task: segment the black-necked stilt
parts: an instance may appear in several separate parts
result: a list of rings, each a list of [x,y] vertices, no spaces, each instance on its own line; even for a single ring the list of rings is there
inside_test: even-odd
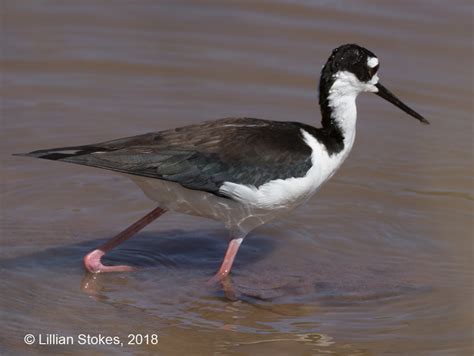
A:
[[[228,275],[239,246],[250,231],[272,219],[285,213],[308,200],[336,171],[348,155],[354,142],[356,127],[356,98],[360,92],[372,92],[387,100],[423,123],[429,122],[403,103],[378,82],[379,61],[371,51],[354,44],[348,44],[335,48],[322,70],[319,88],[319,100],[322,117],[322,128],[317,128],[297,122],[281,122],[250,118],[227,118],[174,129],[88,145],[39,150],[23,155],[108,169],[126,174],[159,206],[108,242],[84,257],[85,268],[93,273],[132,270],[130,266],[104,266],[100,260],[103,255],[134,234],[168,210],[172,210],[222,221],[230,231],[230,242],[222,264],[213,280],[219,280]]]

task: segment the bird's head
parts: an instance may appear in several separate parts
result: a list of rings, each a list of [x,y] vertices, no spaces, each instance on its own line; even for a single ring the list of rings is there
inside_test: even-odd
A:
[[[319,87],[320,95],[319,101],[321,106],[330,104],[329,101],[332,97],[341,97],[348,96],[355,97],[362,92],[372,92],[390,102],[402,110],[425,124],[429,123],[426,119],[406,105],[380,83],[378,75],[379,61],[376,55],[370,51],[356,44],[345,44],[333,50],[321,72],[321,78]]]

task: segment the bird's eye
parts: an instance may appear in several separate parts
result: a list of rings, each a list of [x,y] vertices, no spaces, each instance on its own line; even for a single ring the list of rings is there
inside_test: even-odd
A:
[[[379,67],[378,63],[375,67],[371,68],[369,66],[368,70],[369,76],[372,77],[376,74],[379,68]]]

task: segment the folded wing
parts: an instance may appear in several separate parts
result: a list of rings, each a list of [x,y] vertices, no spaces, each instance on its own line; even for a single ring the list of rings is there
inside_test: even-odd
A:
[[[300,123],[282,122],[248,118],[228,118],[175,129],[119,139],[90,145],[66,147],[35,151],[23,155],[40,158],[67,162],[101,168],[124,173],[176,182],[187,188],[209,192],[221,196],[225,196],[218,190],[224,182],[230,182],[258,187],[272,180],[304,176],[311,166],[311,150],[302,139],[301,129],[311,132],[318,129]]]

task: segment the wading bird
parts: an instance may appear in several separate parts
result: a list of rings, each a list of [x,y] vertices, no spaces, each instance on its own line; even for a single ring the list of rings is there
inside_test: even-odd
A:
[[[275,218],[284,216],[287,212],[304,203],[336,172],[348,155],[354,143],[356,128],[356,97],[363,92],[371,92],[387,100],[424,124],[429,122],[403,103],[381,84],[378,76],[379,60],[371,51],[354,44],[347,44],[334,49],[322,70],[319,86],[319,101],[322,119],[322,128],[317,128],[303,123],[274,121],[252,118],[226,118],[159,132],[155,132],[95,144],[41,150],[20,155],[73,163],[115,171],[126,175],[134,181],[150,199],[157,203],[156,208],[112,239],[83,257],[85,268],[92,273],[128,271],[133,267],[122,265],[106,266],[100,260],[105,254],[169,210],[213,219],[223,222],[230,232],[230,242],[220,269],[210,281],[219,281],[228,275],[240,245],[248,233],[259,226]]]

